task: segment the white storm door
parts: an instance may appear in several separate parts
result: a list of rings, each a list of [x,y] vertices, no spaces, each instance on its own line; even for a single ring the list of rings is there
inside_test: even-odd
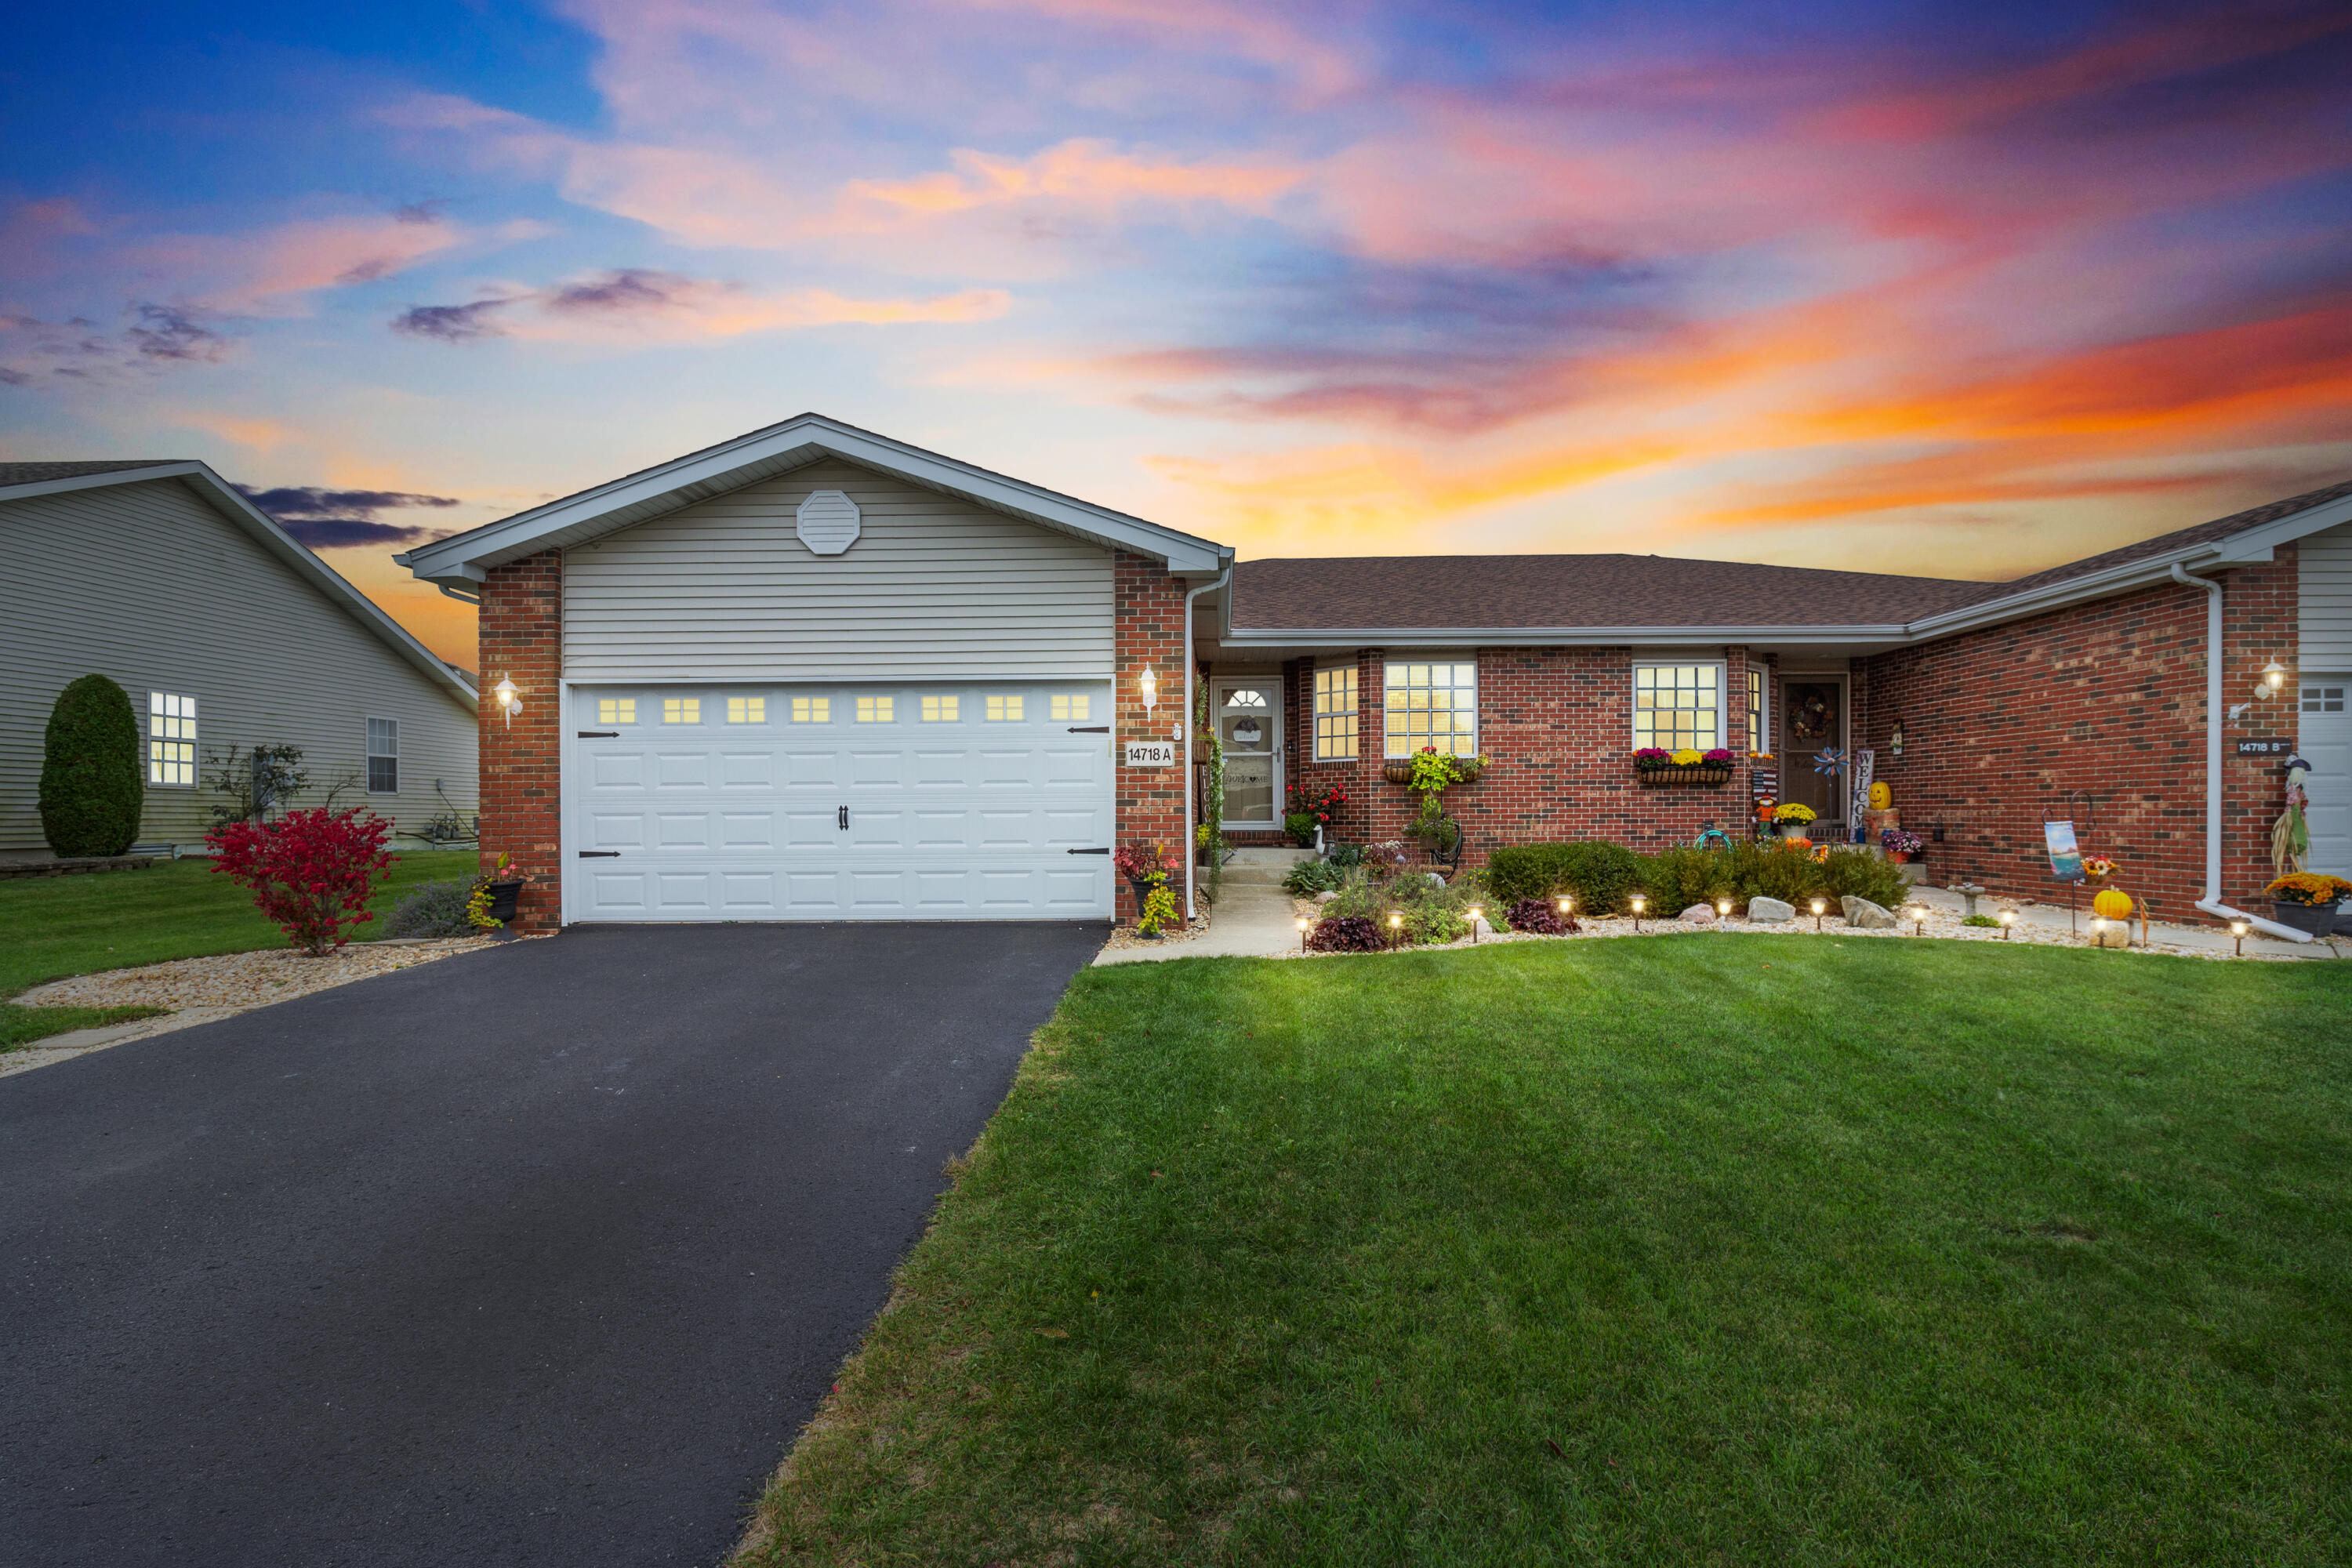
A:
[[[926,684],[694,688],[635,684],[575,688],[571,729],[573,918],[591,921],[708,921],[804,919],[1110,919],[1114,804],[1107,682],[971,681]]]

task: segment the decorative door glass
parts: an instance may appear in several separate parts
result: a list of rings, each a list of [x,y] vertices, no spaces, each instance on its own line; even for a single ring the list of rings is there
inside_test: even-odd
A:
[[[1218,683],[1218,732],[1224,747],[1225,795],[1223,821],[1231,824],[1272,824],[1276,821],[1275,756],[1278,725],[1275,686],[1271,683]]]
[[[1811,835],[1817,842],[1847,838],[1846,773],[1842,765],[1825,773],[1817,768],[1823,752],[1844,750],[1843,682],[1833,679],[1815,680],[1791,679],[1782,682],[1780,710],[1780,800],[1811,806],[1819,819]]]

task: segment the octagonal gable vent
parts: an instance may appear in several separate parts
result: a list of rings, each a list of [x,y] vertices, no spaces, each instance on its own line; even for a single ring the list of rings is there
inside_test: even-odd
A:
[[[796,514],[796,536],[815,554],[830,556],[844,553],[861,535],[861,513],[856,502],[839,489],[814,490],[800,503]]]

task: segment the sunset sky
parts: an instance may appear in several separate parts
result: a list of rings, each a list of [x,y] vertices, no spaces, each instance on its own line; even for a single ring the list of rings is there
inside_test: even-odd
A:
[[[0,457],[200,457],[252,491],[445,657],[472,662],[471,616],[389,563],[390,552],[810,409],[1236,545],[1244,555],[1613,550],[1970,577],[2008,577],[2352,474],[2352,10],[2339,5],[2177,6],[1638,4],[1453,6],[1049,0],[778,5],[699,0],[117,6],[100,2],[18,13],[0,78]]]

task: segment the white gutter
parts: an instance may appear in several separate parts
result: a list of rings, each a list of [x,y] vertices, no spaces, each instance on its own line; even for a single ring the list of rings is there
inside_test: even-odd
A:
[[[1184,740],[1182,789],[1185,803],[1182,852],[1185,873],[1185,914],[1188,924],[1196,916],[1194,889],[1197,856],[1193,843],[1194,781],[1192,757],[1197,668],[1192,634],[1194,602],[1202,594],[1223,588],[1231,581],[1232,568],[1229,563],[1217,579],[1188,592],[1184,601],[1182,656],[1185,663],[1184,706],[1182,731]]]
[[[2205,801],[2206,889],[2195,908],[2228,921],[2243,921],[2264,933],[2305,943],[2315,940],[2310,933],[2221,904],[2223,786],[2222,737],[2223,713],[2223,588],[2220,583],[2191,574],[2178,562],[2171,566],[2170,576],[2182,585],[2204,588],[2208,596],[2206,657],[2208,729]]]

